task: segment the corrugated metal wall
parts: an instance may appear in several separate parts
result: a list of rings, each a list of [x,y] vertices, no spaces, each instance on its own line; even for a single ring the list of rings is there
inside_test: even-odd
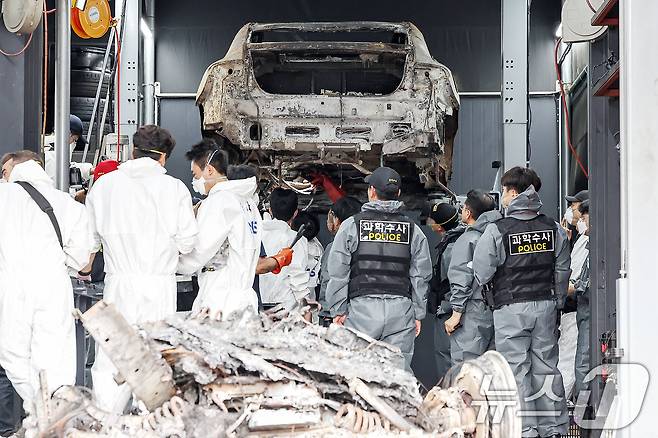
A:
[[[502,160],[502,111],[501,100],[499,96],[488,96],[476,97],[462,96],[459,118],[459,130],[456,138],[453,167],[453,175],[450,186],[456,192],[462,194],[473,188],[491,189],[496,175],[496,170],[491,168],[492,161]]]
[[[29,149],[37,152],[40,148],[41,109],[41,65],[43,46],[42,28],[41,24],[34,33],[29,48],[21,55],[14,57],[7,57],[0,54],[0,132],[2,136],[0,143],[0,155],[22,149]],[[28,40],[28,36],[13,34],[6,30],[4,25],[0,25],[0,46],[4,51],[16,53],[23,48]]]
[[[290,0],[276,2],[276,7],[262,0],[244,0],[237,2],[214,0],[196,0],[192,8],[185,2],[164,1],[156,3],[156,64],[157,78],[162,84],[162,90],[168,92],[195,92],[206,66],[223,57],[236,32],[247,22],[336,21],[411,21],[422,31],[432,55],[451,69],[461,91],[500,91],[501,78],[500,35],[501,2],[492,0],[469,0],[465,1],[445,0],[408,0],[403,2],[388,0],[334,0],[330,1]],[[529,57],[530,85],[531,91],[545,91],[554,87],[555,77],[552,67],[552,53],[555,30],[560,20],[561,0],[532,1],[530,13]]]
[[[497,170],[491,168],[492,161],[502,160],[502,129],[500,96],[463,96],[461,100],[460,125],[456,140],[453,166],[454,172],[451,182],[451,188],[461,195],[473,188],[492,189]],[[531,165],[538,173],[542,179],[542,188],[540,193],[544,206],[543,213],[558,219],[559,189],[559,158],[557,112],[557,105],[554,95],[547,96],[531,96],[530,101],[532,120],[530,129]]]

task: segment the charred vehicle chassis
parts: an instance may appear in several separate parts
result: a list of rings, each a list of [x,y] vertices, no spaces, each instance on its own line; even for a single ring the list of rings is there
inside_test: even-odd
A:
[[[229,151],[233,162],[257,164],[266,179],[309,193],[310,188],[309,175],[318,172],[327,173],[348,192],[356,193],[362,189],[363,177],[382,164],[397,168],[405,181],[405,192],[423,190],[428,193],[439,192],[450,178],[453,146],[458,124],[459,97],[450,70],[432,58],[421,32],[411,23],[351,22],[347,23],[321,23],[247,24],[238,32],[225,57],[211,65],[204,75],[197,94],[204,136],[214,138]]]

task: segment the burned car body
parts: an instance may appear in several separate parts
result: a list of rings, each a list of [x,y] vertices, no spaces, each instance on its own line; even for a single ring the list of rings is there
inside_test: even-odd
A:
[[[217,138],[230,152],[235,161],[256,163],[272,177],[287,181],[299,180],[309,172],[322,171],[342,181],[357,181],[378,166],[384,164],[396,168],[404,178],[430,190],[437,189],[450,178],[453,142],[457,129],[459,99],[450,70],[432,58],[421,32],[411,23],[352,22],[348,23],[321,23],[247,24],[238,32],[225,57],[211,65],[205,73],[197,94],[197,104],[200,108],[204,135]]]

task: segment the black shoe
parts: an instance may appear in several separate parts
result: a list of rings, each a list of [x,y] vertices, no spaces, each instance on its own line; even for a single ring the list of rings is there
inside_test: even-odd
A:
[[[564,437],[560,434],[555,434],[553,435],[552,435],[544,437],[545,438],[560,438]]]

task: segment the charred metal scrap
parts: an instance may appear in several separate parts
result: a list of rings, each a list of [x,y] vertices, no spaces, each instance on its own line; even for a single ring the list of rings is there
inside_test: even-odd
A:
[[[235,313],[220,321],[204,316],[173,316],[163,321],[144,325],[137,331],[131,328],[114,308],[101,301],[84,315],[78,315],[95,339],[103,345],[119,371],[121,380],[127,382],[136,399],[125,415],[113,415],[98,409],[88,388],[63,387],[50,398],[42,400],[43,409],[25,421],[26,437],[83,437],[94,436],[117,437],[302,436],[350,436],[361,433],[400,434],[408,436],[466,437],[491,436],[477,434],[475,400],[483,397],[464,396],[461,390],[434,388],[423,402],[413,375],[398,367],[403,358],[397,349],[340,326],[322,327],[305,322],[298,313],[277,320],[266,314]],[[465,382],[473,387],[485,374],[479,366],[474,374],[467,366],[454,370],[451,383]],[[120,338],[124,341],[121,349],[111,348]],[[494,387],[499,390],[501,381],[494,381]]]

